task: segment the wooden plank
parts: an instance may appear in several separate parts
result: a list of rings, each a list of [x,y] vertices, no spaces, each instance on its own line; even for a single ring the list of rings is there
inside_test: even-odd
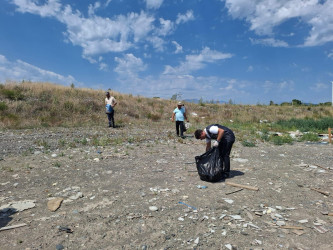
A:
[[[239,184],[230,182],[226,182],[226,184],[232,186],[242,188],[251,190],[258,191],[259,189],[258,187],[254,187],[246,185]]]
[[[300,230],[304,230],[304,228],[303,227],[295,226],[291,226],[285,225],[287,226],[281,226],[281,228],[286,229],[293,229]]]
[[[327,196],[331,195],[330,194],[329,192],[323,191],[319,189],[313,188],[309,188],[312,190],[318,192]]]
[[[230,192],[229,192],[224,195],[229,195],[243,190],[243,188]]]
[[[27,226],[27,224],[23,223],[21,224],[10,226],[0,228],[0,231],[8,230],[17,228],[25,226]]]

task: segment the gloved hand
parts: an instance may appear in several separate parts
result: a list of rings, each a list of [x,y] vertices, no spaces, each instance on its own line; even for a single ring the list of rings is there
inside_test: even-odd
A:
[[[214,147],[218,147],[219,143],[218,141],[214,141],[213,146]]]

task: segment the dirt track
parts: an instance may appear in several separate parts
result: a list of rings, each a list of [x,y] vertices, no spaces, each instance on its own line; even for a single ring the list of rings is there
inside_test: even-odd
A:
[[[260,188],[255,191],[229,186],[225,182],[213,183],[201,182],[195,170],[194,157],[204,152],[205,144],[190,137],[182,141],[169,136],[175,131],[166,131],[161,134],[153,129],[149,132],[142,128],[119,128],[115,129],[96,128],[92,129],[62,129],[7,131],[0,132],[0,163],[1,169],[0,192],[0,228],[26,223],[24,227],[0,231],[0,249],[226,249],[236,247],[240,249],[333,249],[333,216],[326,215],[333,212],[333,145],[297,143],[293,145],[275,146],[268,143],[258,143],[257,147],[244,147],[237,141],[233,147],[231,164],[232,176],[226,181]],[[35,207],[19,212],[4,207],[15,202],[29,200]],[[55,197],[64,197],[59,209],[51,213],[46,203]],[[103,147],[90,146],[95,138],[109,138],[111,143]],[[330,192],[328,197],[312,188]],[[72,232],[60,231],[59,227],[69,228]],[[129,139],[124,143],[118,139],[125,137]],[[286,229],[286,227],[293,226],[297,229]],[[197,187],[205,185],[205,189]]]

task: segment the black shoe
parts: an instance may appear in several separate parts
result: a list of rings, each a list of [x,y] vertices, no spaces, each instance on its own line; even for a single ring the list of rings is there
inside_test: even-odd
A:
[[[225,178],[225,179],[230,177],[230,173],[229,172],[225,172],[224,174],[223,172],[223,178]]]
[[[107,126],[110,127],[111,127],[111,125]]]

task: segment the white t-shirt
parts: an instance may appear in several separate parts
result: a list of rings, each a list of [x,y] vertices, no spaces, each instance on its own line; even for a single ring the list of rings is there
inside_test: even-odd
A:
[[[218,134],[218,126],[211,126],[209,130],[210,133],[213,134]],[[204,130],[206,134],[206,143],[209,143],[211,140],[211,138],[210,138],[208,133],[207,132],[205,128]]]
[[[116,102],[115,98],[112,96],[110,96],[109,100],[106,96],[105,100],[105,104],[108,104],[112,106],[113,108]]]

